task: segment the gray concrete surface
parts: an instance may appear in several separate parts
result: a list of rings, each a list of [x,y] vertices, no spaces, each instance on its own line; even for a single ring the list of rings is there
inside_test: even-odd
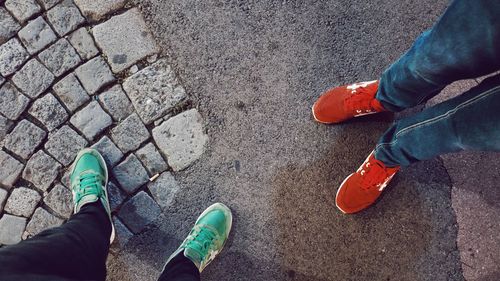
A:
[[[124,252],[109,259],[109,280],[155,280],[165,260],[187,234],[198,214],[213,202],[222,201],[231,207],[235,216],[233,232],[224,253],[202,274],[204,280],[463,280],[459,251],[457,247],[457,225],[451,199],[451,181],[440,159],[427,161],[402,170],[377,205],[356,216],[343,216],[334,208],[334,194],[340,182],[362,162],[391,120],[391,116],[364,118],[338,126],[323,126],[312,121],[310,107],[320,92],[334,85],[375,78],[412,43],[418,34],[431,25],[444,9],[447,1],[388,1],[376,4],[369,1],[207,1],[179,0],[165,1],[148,0],[135,2],[141,5],[154,34],[186,88],[205,118],[210,141],[207,152],[195,165],[176,175],[179,185],[174,201],[152,228],[130,239]]]

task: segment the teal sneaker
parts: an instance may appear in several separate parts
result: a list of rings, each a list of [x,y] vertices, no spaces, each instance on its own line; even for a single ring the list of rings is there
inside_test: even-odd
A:
[[[232,225],[232,215],[230,209],[222,203],[215,203],[204,211],[197,220],[193,228],[190,233],[180,246],[169,258],[165,266],[175,257],[180,253],[183,252],[184,256],[192,261],[196,265],[201,273],[207,265],[221,252],[228,238]]]
[[[114,242],[115,232],[111,217],[111,211],[109,203],[107,191],[108,173],[107,167],[103,157],[98,151],[94,149],[87,148],[80,151],[71,167],[70,174],[71,190],[72,190],[74,206],[74,213],[77,214],[84,205],[100,200],[109,216],[112,227],[112,232],[110,238],[110,243]]]

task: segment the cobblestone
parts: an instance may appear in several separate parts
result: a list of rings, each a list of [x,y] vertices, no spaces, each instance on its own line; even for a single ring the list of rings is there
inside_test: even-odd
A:
[[[13,122],[6,118],[1,115],[0,116],[0,143],[8,133],[13,124]]]
[[[28,111],[30,115],[31,115],[43,123],[48,130],[51,131],[59,126],[63,123],[68,119],[68,115],[66,111],[62,106],[58,100],[50,93],[36,100]]]
[[[18,21],[23,22],[30,18],[37,13],[41,11],[41,8],[35,0],[6,0],[5,2],[5,6],[14,16]]]
[[[91,99],[76,77],[73,73],[71,73],[65,77],[53,86],[53,90],[58,97],[71,112],[73,112],[82,105],[89,100]]]
[[[124,89],[130,98],[139,115],[145,124],[149,124],[167,113],[187,96],[184,89],[178,82],[174,73],[169,65],[164,60],[160,60],[151,66],[147,67],[125,80],[123,84]]]
[[[8,76],[18,70],[23,63],[26,62],[29,57],[29,55],[25,48],[22,46],[18,39],[12,38],[6,43],[0,46],[0,74],[4,76]]]
[[[115,166],[122,158],[123,154],[120,150],[107,136],[103,136],[97,143],[95,143],[92,147],[100,152],[108,166],[111,167]]]
[[[48,190],[57,177],[60,169],[61,169],[61,165],[50,156],[46,154],[43,150],[39,150],[29,159],[23,172],[22,177],[26,180],[32,183],[39,189],[44,192]]]
[[[66,218],[66,219],[70,217],[73,210],[72,194],[70,190],[59,184],[57,184],[47,195],[44,199],[44,203],[52,210],[60,216]]]
[[[114,120],[119,121],[123,120],[128,116],[133,113],[134,109],[130,101],[126,95],[123,91],[120,85],[115,85],[110,89],[99,96],[99,98],[104,108],[110,113]]]
[[[135,155],[131,154],[122,162],[113,168],[113,173],[116,179],[124,191],[130,194],[135,192],[139,187],[148,182],[149,178],[147,172]]]
[[[6,136],[5,141],[5,148],[6,148],[24,159],[28,159],[29,157],[42,142],[47,134],[45,131],[34,124],[24,119],[23,118],[16,126],[11,133]]]
[[[70,121],[78,130],[84,134],[87,139],[91,140],[100,133],[112,124],[112,120],[110,116],[102,109],[97,101],[92,101],[92,102],[72,116]]]
[[[0,30],[0,44],[2,44],[5,42],[17,33],[17,31],[22,27],[15,20],[7,11],[7,10],[2,7],[0,7],[0,26],[2,27]]]
[[[13,76],[12,81],[24,94],[31,98],[36,98],[42,93],[49,88],[54,80],[54,75],[44,66],[36,59],[33,59],[29,61]]]
[[[8,196],[8,192],[5,190],[1,188],[0,189],[0,212],[2,212]]]
[[[124,153],[134,150],[140,147],[140,145],[148,139],[150,135],[147,129],[142,122],[138,116],[134,113],[128,117],[115,127],[111,132],[111,137],[115,143],[121,150]]]
[[[41,52],[38,56],[42,62],[54,75],[58,77],[71,69],[75,68],[79,63],[80,65],[81,60],[76,51],[67,40],[63,38],[58,41],[45,50]]]
[[[62,0],[39,0],[39,1],[45,10],[48,10],[54,6]]]
[[[0,77],[0,87],[5,81],[5,77],[4,79],[1,75]]]
[[[77,5],[85,16],[93,21],[97,21],[101,19],[106,15],[121,8],[126,4],[126,0],[96,0],[92,1],[86,0],[75,0],[76,5]]]
[[[13,190],[8,200],[4,210],[8,213],[16,216],[29,217],[33,214],[34,211],[41,199],[41,196],[36,191],[23,187],[18,187]]]
[[[136,234],[140,232],[148,225],[154,221],[160,214],[161,210],[154,200],[143,191],[141,191],[124,204],[120,210],[118,216],[131,231]]]
[[[76,132],[68,126],[64,124],[64,126],[49,135],[48,140],[45,145],[45,149],[59,162],[65,166],[68,166],[74,159],[79,151],[83,148],[87,146],[88,142]]]
[[[21,93],[9,82],[6,82],[0,89],[0,113],[7,118],[11,120],[16,120],[25,110],[29,103],[29,99]]]
[[[153,143],[148,143],[147,145],[135,152],[135,154],[142,163],[147,170],[151,176],[161,173],[168,169],[168,165],[158,151]]]
[[[168,163],[174,171],[178,171],[184,169],[189,166],[195,161],[204,153],[208,138],[203,129],[202,118],[196,109],[191,109],[169,119],[157,127],[153,129],[152,133],[155,141],[159,148],[168,159]]]
[[[58,38],[53,31],[43,18],[41,16],[28,23],[24,28],[19,31],[18,35],[20,39],[30,54],[34,54],[40,51],[47,46],[53,42]]]
[[[96,56],[99,52],[95,45],[92,37],[89,33],[86,28],[82,27],[71,34],[68,39],[73,46],[77,51],[82,58],[82,59],[87,60],[92,58]]]
[[[115,231],[116,235],[115,240],[111,246],[110,250],[115,253],[119,252],[133,236],[133,234],[122,222],[118,217],[114,216],[113,216],[112,220],[115,228]]]
[[[0,183],[7,188],[10,189],[17,180],[23,169],[24,165],[11,156],[4,152],[0,150],[0,165],[3,169],[0,169]]]
[[[0,244],[7,245],[12,245],[16,244],[20,242],[25,228],[27,219],[25,218],[4,214],[0,219]]]
[[[93,32],[96,42],[108,59],[108,62],[111,66],[113,72],[117,73],[122,71],[133,65],[137,62],[159,51],[154,40],[148,29],[140,12],[137,8],[133,8],[122,14],[112,17],[111,19],[94,27]]]
[[[76,29],[80,25],[85,22],[85,18],[81,15],[79,10],[71,0],[64,0],[62,3],[58,4],[53,8],[47,12],[47,16],[48,20],[59,35],[63,36]]]
[[[148,188],[151,194],[155,200],[163,209],[167,208],[171,206],[175,198],[175,196],[180,189],[179,185],[172,174],[169,172],[163,172],[155,181],[148,184]]]
[[[117,185],[112,182],[109,182],[107,187],[108,189],[108,194],[110,205],[111,211],[115,212],[118,208],[124,201],[127,197],[126,193],[123,192]]]
[[[34,214],[31,219],[26,228],[26,233],[27,231],[29,235],[33,236],[43,231],[44,230],[62,225],[63,220],[51,214],[41,207],[40,207],[35,210]]]
[[[94,94],[104,86],[113,82],[115,79],[109,67],[105,62],[102,57],[99,56],[89,61],[83,65],[77,68],[75,72],[77,76],[88,93],[92,95]]]

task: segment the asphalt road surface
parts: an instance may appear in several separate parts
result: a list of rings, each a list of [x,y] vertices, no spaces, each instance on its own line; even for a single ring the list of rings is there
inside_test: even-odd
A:
[[[439,159],[427,161],[403,169],[393,181],[377,205],[357,215],[345,216],[334,207],[335,192],[344,178],[358,167],[373,148],[378,138],[393,120],[391,115],[363,118],[337,126],[326,126],[313,122],[310,108],[320,93],[332,86],[378,78],[383,70],[402,54],[420,33],[431,26],[443,11],[448,1],[442,0],[334,1],[252,0],[246,1],[147,0],[139,1],[153,32],[205,120],[210,143],[206,153],[199,161],[177,177],[182,187],[173,204],[149,230],[134,238],[125,253],[110,260],[110,280],[155,280],[165,260],[187,234],[199,213],[213,202],[220,201],[232,208],[235,218],[232,234],[224,251],[202,275],[202,280],[302,280],[307,281],[342,280],[463,280],[457,244],[457,225],[450,198],[451,181]]]

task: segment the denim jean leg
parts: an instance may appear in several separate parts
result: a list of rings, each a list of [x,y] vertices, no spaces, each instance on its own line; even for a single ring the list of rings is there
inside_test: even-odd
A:
[[[422,34],[408,51],[385,71],[381,78],[378,92],[376,97],[386,109],[396,112],[419,104],[438,94],[445,86],[457,80],[473,78],[488,74],[500,69],[500,16],[500,0],[454,0],[433,27]]]
[[[405,166],[417,161],[430,159],[446,153],[457,152],[465,150],[492,151],[500,151],[500,116],[499,112],[500,104],[500,74],[483,81],[480,85],[454,98],[426,109],[418,114],[399,120],[384,133],[375,149],[375,158],[390,166],[400,165]]]

